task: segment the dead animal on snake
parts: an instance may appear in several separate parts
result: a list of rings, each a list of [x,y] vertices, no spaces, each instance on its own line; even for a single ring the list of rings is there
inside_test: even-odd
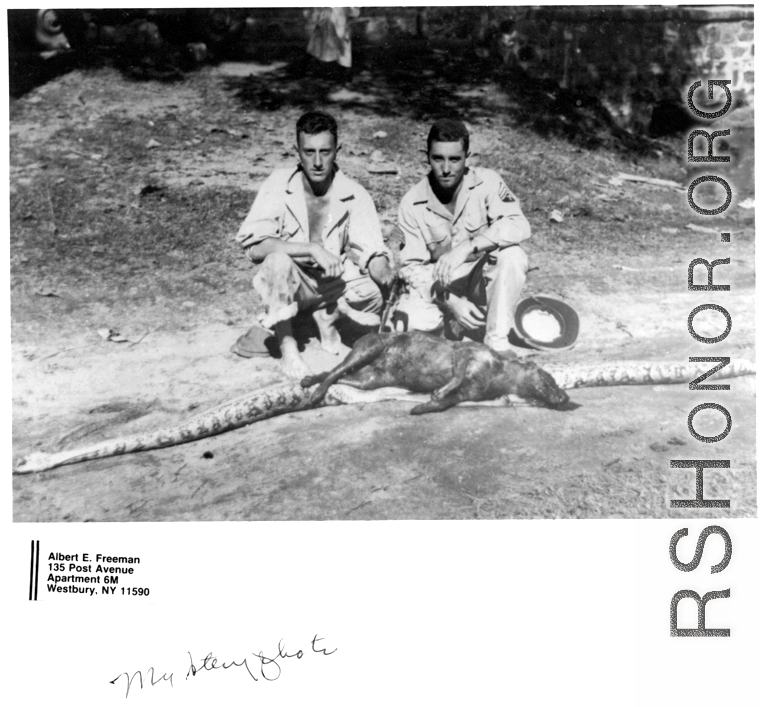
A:
[[[80,448],[49,453],[36,451],[20,459],[14,467],[14,474],[35,473],[74,463],[172,446],[219,434],[275,416],[323,405],[338,405],[408,399],[408,390],[433,392],[434,399],[412,410],[418,413],[447,409],[461,400],[481,402],[503,397],[505,392],[566,410],[574,407],[562,389],[605,386],[674,384],[702,380],[706,374],[717,380],[755,374],[755,363],[744,359],[728,360],[706,373],[702,362],[615,361],[600,363],[551,364],[550,374],[531,363],[519,362],[478,345],[449,343],[419,334],[401,335],[370,335],[346,361],[328,374],[310,377],[302,381],[308,385],[322,383],[312,397],[301,385],[286,384],[253,392],[198,414],[176,425],[105,440]],[[413,354],[414,358],[405,372],[404,357]],[[341,375],[349,385],[333,384]],[[393,387],[381,388],[390,384],[408,388],[402,391]],[[401,368],[385,370],[379,364],[389,367],[394,364]],[[419,346],[406,346],[416,339]],[[427,356],[417,356],[429,348]]]
[[[370,390],[393,386],[421,393],[432,393],[431,400],[411,408],[411,415],[443,411],[461,402],[491,400],[512,395],[556,409],[564,408],[569,402],[568,395],[559,387],[552,376],[532,362],[523,362],[478,343],[450,341],[419,332],[399,333],[370,333],[359,339],[345,360],[329,372],[305,377],[301,383],[304,388],[319,384],[310,399],[313,406],[320,403],[333,383],[338,381],[363,390]]]

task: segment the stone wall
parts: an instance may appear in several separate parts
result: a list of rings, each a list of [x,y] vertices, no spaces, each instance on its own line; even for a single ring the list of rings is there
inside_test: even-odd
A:
[[[730,79],[735,105],[754,105],[754,14],[752,5],[722,6],[571,6],[409,7],[364,7],[354,29],[358,40],[377,45],[393,45],[397,52],[409,38],[473,49],[474,55],[500,60],[510,67],[520,67],[529,77],[552,81],[568,91],[597,97],[620,126],[638,132],[648,132],[657,111],[669,116],[677,106],[685,107],[685,90],[698,78]]]
[[[362,22],[357,25],[358,38],[377,44],[415,37],[435,42],[469,44],[477,56],[496,58],[527,73],[532,78],[549,80],[570,91],[599,98],[620,126],[638,132],[647,132],[658,109],[667,115],[676,106],[684,106],[685,90],[698,78],[730,79],[735,105],[754,105],[754,6],[578,6],[527,7],[523,6],[396,8],[362,8]]]
[[[754,104],[754,26],[752,6],[712,7],[575,6],[571,7],[496,9],[495,20],[503,12],[501,42],[501,51],[506,62],[517,64],[532,77],[551,80],[570,91],[596,95],[620,125],[635,131],[647,128],[658,105],[683,102],[684,92],[693,81],[700,78],[730,79],[730,88],[737,103]]]

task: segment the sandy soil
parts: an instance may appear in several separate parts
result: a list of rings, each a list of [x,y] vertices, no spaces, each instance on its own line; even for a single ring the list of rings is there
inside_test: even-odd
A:
[[[292,162],[289,131],[301,109],[294,105],[267,112],[241,100],[234,83],[279,67],[235,65],[208,68],[180,84],[132,83],[110,70],[71,73],[33,91],[11,107],[11,215],[14,459],[35,450],[50,451],[179,422],[191,412],[283,380],[276,360],[236,358],[228,349],[251,322],[257,306],[249,287],[252,270],[231,240],[259,182],[275,167]],[[755,376],[731,381],[731,392],[691,392],[686,385],[577,390],[570,396],[581,407],[566,413],[530,407],[452,409],[443,414],[411,418],[408,405],[396,402],[315,410],[285,415],[213,438],[163,450],[80,464],[36,475],[13,477],[16,521],[390,519],[572,517],[687,517],[690,513],[669,510],[669,499],[694,496],[694,472],[669,468],[670,458],[730,458],[731,468],[706,472],[705,497],[731,499],[731,510],[712,512],[716,517],[756,515]],[[586,151],[556,139],[527,134],[494,111],[474,123],[476,160],[500,169],[522,200],[534,230],[527,295],[542,292],[563,297],[581,313],[582,335],[574,351],[537,357],[549,368],[554,361],[683,360],[690,356],[754,357],[754,212],[733,206],[711,233],[687,228],[708,223],[689,210],[684,193],[645,185],[608,183],[618,171],[640,170],[654,176],[685,174],[676,160],[635,162],[609,151]],[[49,194],[72,173],[72,161],[125,194],[122,207],[110,192],[87,196],[87,208],[143,220],[158,235],[167,222],[151,221],[150,204],[139,195],[146,184],[158,184],[164,194],[232,193],[232,203],[217,231],[204,236],[210,247],[226,254],[199,271],[179,241],[144,272],[128,269],[145,254],[133,250],[125,260],[102,256],[100,241],[88,241],[86,255],[68,262],[44,256],[46,246],[77,248],[90,222],[61,224],[63,207]],[[387,236],[400,195],[424,173],[424,165],[409,143],[425,136],[426,121],[386,117],[361,107],[362,92],[336,88],[326,99],[344,127],[342,167],[375,195]],[[726,405],[733,418],[732,432],[721,444],[705,445],[690,437],[685,418],[696,404],[713,401]],[[692,340],[685,327],[690,310],[706,301],[729,309],[734,327],[726,341],[711,347]],[[730,293],[688,292],[685,270],[693,257],[732,258],[718,282],[732,284]],[[401,167],[398,176],[371,177],[366,170],[367,155],[379,147]],[[163,126],[157,146],[124,163],[117,160],[129,139],[145,146],[155,126]],[[337,362],[311,340],[304,355],[313,370],[325,370]],[[698,432],[713,435],[723,429],[723,417],[707,411],[696,418]],[[699,328],[705,336],[721,332],[723,323],[701,314]],[[105,326],[117,329],[129,342],[104,341],[96,332]],[[745,164],[737,191],[736,203],[752,195]],[[507,163],[487,147],[496,144],[518,157]],[[553,207],[566,212],[563,225],[548,221]],[[80,141],[88,135],[104,136],[120,131],[98,145]],[[719,244],[718,229],[733,231],[731,244]],[[126,273],[120,282],[108,280],[122,263]],[[389,134],[384,143],[370,137],[381,128]],[[492,100],[509,105],[509,98],[494,92]]]

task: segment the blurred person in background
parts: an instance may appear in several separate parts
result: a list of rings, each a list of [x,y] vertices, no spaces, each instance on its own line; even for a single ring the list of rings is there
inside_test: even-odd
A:
[[[360,12],[358,8],[334,8],[316,7],[304,10],[309,40],[306,50],[307,54],[315,60],[317,72],[327,78],[349,81],[351,77],[352,61],[351,20],[357,18]]]

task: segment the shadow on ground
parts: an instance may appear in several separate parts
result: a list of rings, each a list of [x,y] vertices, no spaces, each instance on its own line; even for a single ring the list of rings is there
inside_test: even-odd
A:
[[[282,52],[261,50],[256,57],[258,61],[282,63],[266,73],[227,77],[226,86],[248,110],[278,111],[288,107],[310,110],[332,103],[369,115],[400,117],[427,122],[446,116],[459,116],[469,120],[492,118],[495,112],[507,122],[528,127],[543,136],[561,136],[589,148],[604,147],[639,153],[666,152],[669,147],[644,136],[633,134],[616,126],[608,112],[597,98],[562,89],[555,82],[532,79],[517,66],[506,67],[503,63],[478,57],[470,46],[435,47],[425,42],[411,40],[401,46],[365,47],[359,51],[352,75],[338,73],[332,66],[310,61],[305,54],[284,56]]]

